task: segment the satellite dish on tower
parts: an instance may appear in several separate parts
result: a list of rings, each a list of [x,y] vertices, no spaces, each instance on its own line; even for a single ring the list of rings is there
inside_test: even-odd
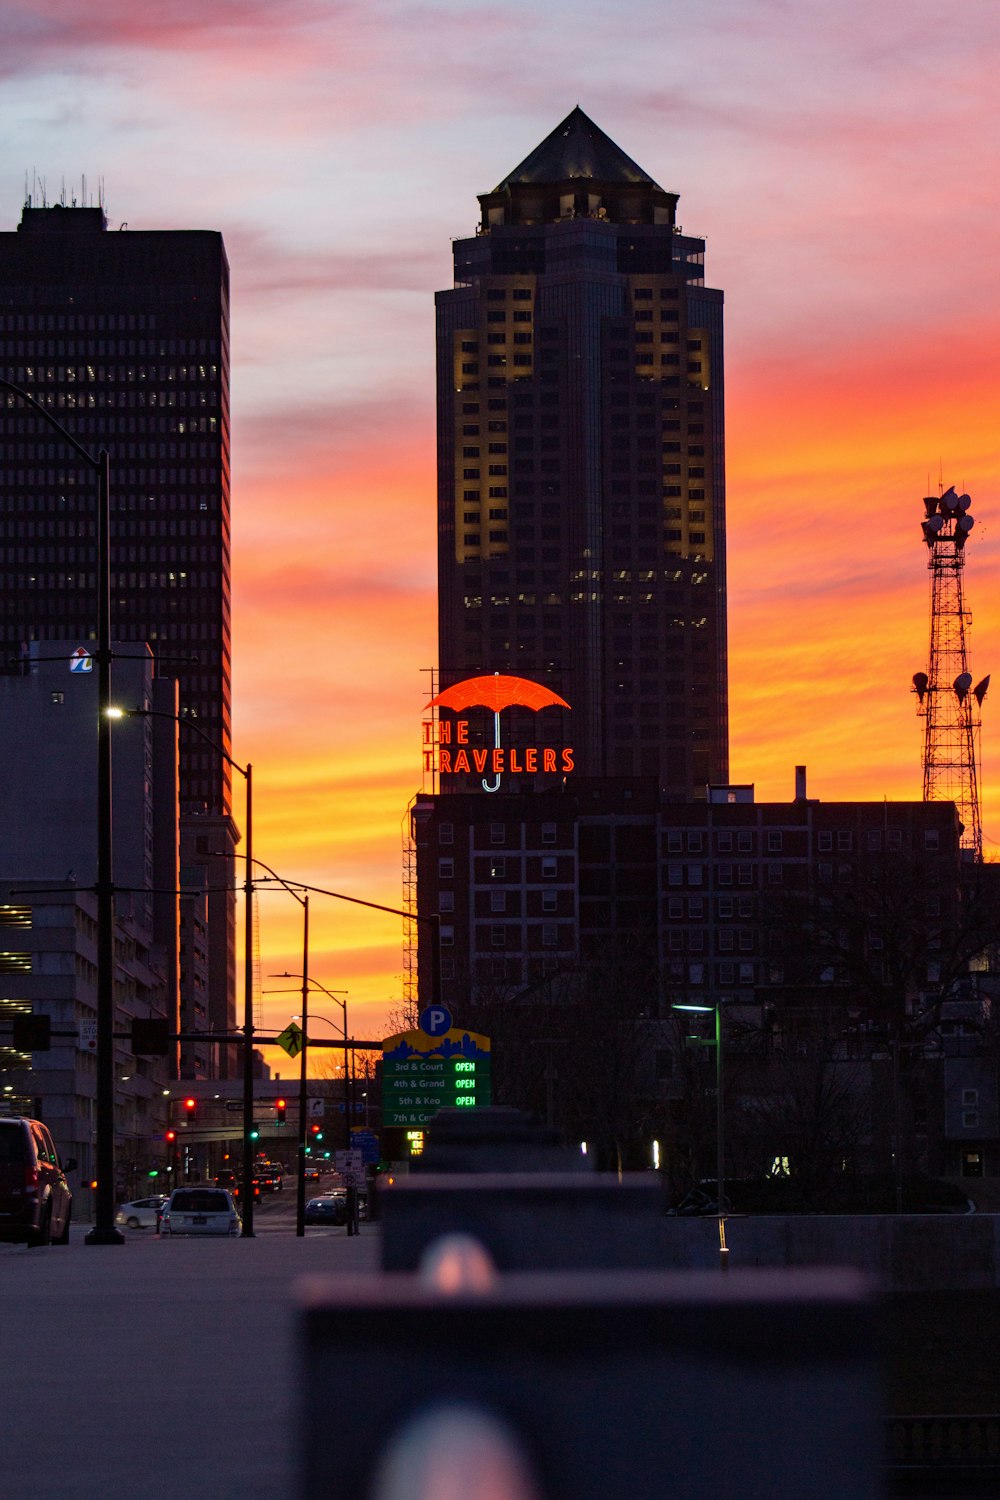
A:
[[[978,704],[981,707],[990,683],[990,676],[988,673],[976,686],[973,691]]]
[[[920,671],[912,675],[912,682],[920,703],[922,703],[927,691],[929,678],[927,673]]]
[[[960,703],[963,703],[972,685],[972,678],[971,674],[967,672],[963,672],[956,677],[953,683],[953,688]]]

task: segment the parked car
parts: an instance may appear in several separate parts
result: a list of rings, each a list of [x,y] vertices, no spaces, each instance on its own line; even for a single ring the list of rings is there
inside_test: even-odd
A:
[[[51,1134],[43,1122],[27,1117],[0,1118],[0,1240],[26,1243],[31,1246],[68,1243],[72,1204],[72,1193]],[[65,1170],[72,1170],[77,1163],[70,1157]]]
[[[347,1203],[345,1190],[337,1190],[312,1198],[305,1204],[304,1224],[320,1225],[324,1224],[337,1226],[347,1224]]]
[[[156,1227],[160,1212],[167,1201],[165,1195],[155,1195],[132,1201],[120,1205],[115,1218],[116,1224],[132,1229]]]
[[[173,1191],[160,1219],[160,1234],[164,1237],[183,1235],[217,1235],[236,1236],[243,1226],[233,1198],[228,1191],[210,1186],[178,1187]]]

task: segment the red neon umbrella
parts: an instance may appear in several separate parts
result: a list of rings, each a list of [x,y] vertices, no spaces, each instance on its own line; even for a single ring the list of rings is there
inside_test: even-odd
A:
[[[498,673],[466,679],[444,690],[431,700],[427,707],[437,706],[460,711],[476,706],[485,707],[496,714],[509,706],[521,706],[536,710],[549,706],[571,707],[564,699],[552,691],[528,679]]]
[[[522,706],[536,711],[548,706],[572,707],[563,698],[549,689],[527,679],[498,673],[466,679],[444,690],[431,700],[427,707],[443,707],[458,712],[481,705],[494,713],[495,748],[500,746],[500,713],[505,707]],[[500,777],[498,773],[494,786],[484,779],[482,783],[484,790],[494,792],[500,789]]]

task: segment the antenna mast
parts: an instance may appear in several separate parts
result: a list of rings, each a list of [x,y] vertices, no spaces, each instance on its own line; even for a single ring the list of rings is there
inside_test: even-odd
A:
[[[918,697],[918,714],[925,719],[923,758],[923,800],[953,800],[963,827],[959,845],[978,863],[983,859],[979,783],[981,708],[991,678],[985,677],[973,688],[968,665],[968,640],[972,616],[965,606],[963,583],[965,545],[975,523],[969,510],[971,498],[950,488],[941,495],[924,498],[923,539],[928,548],[928,567],[931,575],[930,656],[928,671],[914,674],[913,685]]]

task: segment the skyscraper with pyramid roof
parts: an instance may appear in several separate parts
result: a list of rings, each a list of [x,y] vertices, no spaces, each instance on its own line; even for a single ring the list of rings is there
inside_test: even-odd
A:
[[[548,686],[571,706],[537,712],[515,706],[504,713],[505,744],[572,745],[576,772],[591,777],[656,777],[663,795],[687,800],[728,777],[722,292],[704,286],[704,241],[684,234],[676,222],[677,201],[577,108],[490,192],[481,195],[478,231],[454,243],[454,287],[437,295],[439,487],[439,686],[480,674],[513,674]],[[443,791],[476,790],[481,779],[460,773],[441,777]],[[537,789],[545,777],[505,775],[503,791]],[[482,714],[482,743],[489,743],[489,715]]]

